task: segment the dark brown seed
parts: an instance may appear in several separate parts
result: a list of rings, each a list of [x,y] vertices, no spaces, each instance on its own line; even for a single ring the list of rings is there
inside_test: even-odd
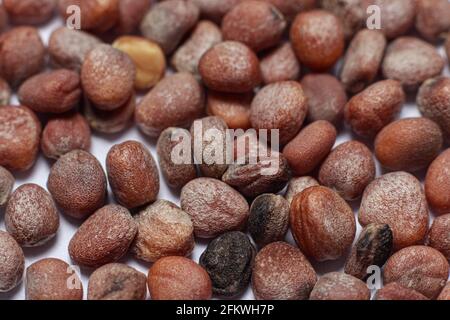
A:
[[[368,225],[362,230],[357,242],[354,246],[350,255],[346,262],[344,269],[346,273],[364,281],[369,276],[368,269],[371,266],[377,266],[381,268],[387,260],[392,252],[393,242],[393,235],[389,225],[374,223]]]
[[[89,279],[88,291],[87,296],[88,300],[145,300],[147,293],[147,279],[146,275],[124,264],[112,263],[103,266],[95,270],[91,275]]]
[[[15,180],[14,176],[5,168],[1,166],[0,167],[0,208],[4,206],[7,202],[10,196],[14,186]]]
[[[343,22],[344,32],[346,39],[351,39],[360,29],[364,27],[364,24],[366,13],[363,6],[360,0],[342,0],[338,1],[334,0],[321,0],[320,4],[322,8],[331,12],[337,16]]]
[[[0,78],[0,106],[2,106],[9,105],[11,97],[11,89],[9,85],[4,79]]]
[[[250,117],[250,108],[254,96],[253,92],[246,93],[242,94],[224,93],[209,90],[207,94],[207,111],[208,115],[213,116],[221,117],[230,129],[241,129],[245,130],[251,128]]]
[[[281,81],[297,80],[299,77],[301,68],[299,63],[290,43],[287,42],[274,49],[262,58],[260,64],[263,82],[267,84],[273,83]]]
[[[430,246],[440,251],[446,258],[446,259],[450,261],[450,214],[446,214],[436,218],[433,222],[428,234],[427,243]]]
[[[450,301],[450,282],[447,282],[446,286],[444,288],[441,292],[437,299],[438,300],[445,300]]]
[[[450,3],[446,0],[417,0],[417,13],[415,25],[420,34],[426,39],[430,41],[435,41],[444,36],[444,33],[450,31]]]
[[[310,296],[310,300],[370,300],[370,292],[366,284],[359,279],[347,274],[339,272],[331,272],[319,278],[312,291]]]
[[[450,212],[450,197],[448,196],[450,192],[450,172],[448,169],[450,166],[450,150],[447,149],[430,164],[425,180],[425,191],[428,203],[437,214],[445,214]]]
[[[0,230],[0,252],[2,252],[2,262],[0,265],[0,292],[6,292],[10,291],[19,285],[22,280],[25,264],[25,259],[24,254],[22,249],[12,236],[5,232]]]
[[[375,300],[394,300],[398,301],[403,300],[430,300],[420,293],[410,288],[406,288],[396,282],[393,282],[388,284],[376,292]]]
[[[304,176],[306,177],[295,177],[290,180],[285,197],[287,201],[291,204],[295,196],[310,187],[319,185],[319,182],[313,178],[308,176]]]
[[[120,0],[118,5],[119,7],[119,13],[118,22],[115,28],[116,32],[123,35],[128,34],[134,34],[137,30],[142,20],[150,7],[151,3],[149,0]]]
[[[7,12],[8,13],[9,21],[14,24],[21,25],[36,25],[45,23],[49,21],[53,16],[55,12],[57,5],[57,0],[4,0],[3,5]]]

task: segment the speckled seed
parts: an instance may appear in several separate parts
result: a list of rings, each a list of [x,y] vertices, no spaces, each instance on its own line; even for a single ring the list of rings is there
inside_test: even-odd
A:
[[[290,23],[298,13],[309,10],[313,9],[317,4],[317,0],[264,0],[271,3],[277,7],[283,14]]]
[[[430,164],[425,180],[425,191],[428,203],[437,214],[444,214],[450,212],[450,172],[448,169],[450,166],[450,149],[447,149]]]
[[[24,184],[15,190],[8,201],[5,213],[5,225],[6,229],[16,240],[21,246],[28,247],[40,246],[54,237],[58,231],[59,225],[59,216],[54,203],[49,193],[41,187],[35,184]]]
[[[1,34],[0,39],[0,76],[6,80],[12,87],[16,87],[29,77],[37,73],[43,68],[45,60],[45,49],[37,29],[32,27],[23,26],[11,29]]]
[[[57,4],[57,0],[4,0],[3,4],[8,14],[9,21],[14,24],[23,25],[36,25],[44,23],[49,21],[54,15]]]
[[[250,212],[248,224],[249,231],[256,244],[261,248],[270,243],[283,240],[287,232],[289,221],[289,202],[281,196],[273,194],[263,194],[254,200],[250,208]]]
[[[390,80],[385,80],[377,82],[351,98],[345,107],[345,120],[351,127],[354,132],[361,136],[371,138],[375,137],[378,132],[398,115],[405,101],[405,94],[402,89],[401,85],[398,81]]]
[[[447,140],[450,140],[450,78],[444,77],[437,77],[425,81],[420,88],[417,97],[417,104],[422,115],[436,122],[441,128]]]
[[[102,167],[98,160],[88,152],[80,150],[74,150],[60,157],[58,161],[51,168],[47,183],[47,187],[56,203],[63,212],[75,218],[82,219],[87,217],[104,205],[106,196],[106,177]]]
[[[259,251],[255,259],[252,277],[252,286],[255,297],[259,300],[307,300],[317,280],[316,272],[300,250],[284,242],[276,242],[268,245]]]
[[[420,293],[410,288],[406,288],[396,282],[393,282],[388,284],[376,292],[375,300],[394,300],[398,301],[405,300],[411,301],[412,300],[430,300]]]
[[[211,278],[213,293],[220,296],[231,297],[235,297],[244,291],[250,282],[251,275],[256,251],[249,239],[244,233],[236,231],[224,234],[213,240],[202,254],[200,258],[200,265],[205,268]]]
[[[385,78],[392,79],[400,81],[404,88],[409,91],[416,90],[426,80],[441,74],[445,64],[444,59],[440,56],[435,47],[417,38],[411,37],[401,37],[389,44],[382,66],[382,71]]]
[[[251,103],[254,97],[253,92],[246,93],[242,94],[224,93],[209,90],[207,94],[207,111],[208,115],[221,117],[230,129],[241,129],[245,130],[251,128],[250,117],[250,111]]]
[[[267,84],[273,83],[281,81],[297,80],[299,77],[301,68],[299,63],[290,43],[287,42],[274,49],[262,58],[260,64],[263,82]]]
[[[87,296],[88,300],[145,300],[147,293],[147,279],[146,275],[124,264],[116,263],[112,263],[103,266],[95,270],[91,275],[89,279],[88,291]]]
[[[200,10],[201,16],[218,23],[220,22],[225,14],[238,3],[243,0],[230,0],[226,1],[220,0],[191,0],[191,2],[197,6]]]
[[[68,249],[70,256],[74,262],[82,266],[95,268],[109,263],[117,261],[125,255],[136,235],[137,231],[137,225],[130,213],[127,209],[118,205],[107,205],[97,211],[82,224],[70,241]]]
[[[319,185],[319,182],[312,177],[306,176],[304,177],[295,177],[290,180],[285,197],[287,201],[291,204],[295,196],[310,187]]]
[[[0,164],[8,169],[13,170],[24,171],[30,169],[33,165],[37,157],[39,149],[39,143],[41,131],[41,124],[33,111],[23,106],[0,106]]]
[[[4,167],[0,166],[0,207],[3,207],[7,202],[10,196],[14,186],[15,180],[13,175],[6,169]]]
[[[238,230],[242,228],[248,220],[249,208],[247,201],[235,190],[221,181],[210,178],[197,178],[184,186],[181,192],[181,208],[190,215],[194,225],[195,236],[203,238],[212,238],[231,230]]]
[[[446,285],[437,298],[437,300],[445,300],[450,301],[450,282],[446,282],[448,283]]]
[[[393,231],[394,243],[394,250],[396,250],[419,243],[423,242],[428,226],[429,215],[426,200],[419,181],[413,176],[405,172],[394,172],[383,175],[372,182],[365,190],[362,199],[359,214],[359,222],[363,227],[371,223],[377,223],[388,224]]]
[[[407,119],[402,119],[394,122],[385,127],[377,136],[375,142],[375,153],[378,160],[384,167],[394,171],[402,170],[411,172],[426,168],[439,154],[443,145],[443,138],[442,133],[438,125],[432,121],[426,118],[411,118]]]
[[[118,22],[115,29],[118,34],[134,34],[137,30],[141,22],[151,5],[151,1],[147,0],[120,0],[118,6],[119,4],[119,13]]]
[[[159,174],[156,164],[150,152],[146,149],[144,145],[136,141],[127,141],[120,144],[114,145],[108,153],[106,161],[106,168],[110,185],[116,199],[119,203],[128,208],[135,208],[155,201],[159,192],[160,187]]]
[[[148,276],[148,286],[152,300],[207,300],[211,299],[212,293],[212,287],[211,280],[207,272],[200,266],[193,261],[183,257],[166,257],[159,260],[150,268]]]
[[[344,51],[345,42],[344,35],[344,29],[341,21],[335,15],[323,10],[314,10],[301,13],[295,18],[290,31],[290,38],[295,52],[301,63],[314,70],[320,71],[324,71],[332,67],[342,55]]]
[[[446,258],[446,259],[450,261],[450,214],[446,214],[438,217],[434,220],[428,234],[427,244],[432,247],[440,251]]]
[[[437,41],[440,37],[444,38],[444,33],[450,31],[450,3],[445,0],[417,0],[417,13],[415,25],[416,29],[424,38],[430,41]]]
[[[327,156],[331,150],[336,140],[337,133],[335,127],[327,121],[319,120],[307,126],[291,141],[287,144],[283,151],[283,153],[295,175],[301,176],[309,173],[315,169]]]
[[[138,232],[133,247],[134,252],[139,259],[150,262],[154,262],[161,258],[169,256],[189,256],[194,247],[194,229],[192,221],[188,214],[183,211],[177,206],[171,202],[164,200],[159,200],[140,212],[135,218],[136,223],[138,227]]]
[[[62,260],[54,258],[47,258],[38,261],[29,266],[26,271],[26,281],[25,294],[27,300],[83,300],[83,288],[82,283],[79,277],[71,266]]]
[[[360,29],[364,27],[364,20],[366,16],[366,13],[362,5],[361,0],[341,0],[338,2],[335,0],[321,0],[320,4],[322,8],[331,12],[334,14],[343,22],[344,32],[346,39],[351,39]]]
[[[370,276],[368,268],[372,266],[377,266],[381,268],[389,257],[391,253],[393,244],[393,233],[388,224],[382,224],[374,223],[368,225],[362,230],[357,242],[354,246],[349,257],[346,262],[344,269],[344,272],[364,281]]]
[[[303,123],[307,113],[307,99],[303,91],[302,87],[298,82],[290,81],[284,81],[267,85],[256,94],[251,106],[251,113],[250,118],[253,128],[257,130],[264,129],[270,130],[275,129],[279,129],[279,138],[280,144],[284,145],[294,138],[299,131]]]
[[[52,64],[58,67],[71,69],[76,71],[80,71],[86,55],[90,51],[97,45],[101,44],[100,40],[91,34],[78,30],[72,30],[65,27],[61,27],[54,30],[51,34],[49,40],[48,50]]]
[[[189,127],[192,121],[200,117],[204,111],[204,96],[203,89],[191,74],[187,73],[177,73],[164,78],[144,97],[136,108],[135,119],[140,129],[146,134],[152,137],[158,137],[163,130],[169,127]]]
[[[404,287],[413,289],[431,299],[435,299],[439,294],[445,285],[449,275],[449,264],[445,257],[438,251],[432,248],[424,246],[412,246],[403,249],[392,255],[386,263],[384,270],[384,283],[388,284],[392,282],[397,282]]]
[[[291,204],[290,213],[290,224],[293,235],[302,252],[318,261],[335,260],[339,258],[349,249],[353,242],[356,231],[356,224],[352,209],[349,206],[339,195],[330,189],[320,186],[315,186],[307,189],[295,197]]]
[[[371,151],[363,144],[357,141],[348,141],[335,148],[329,155],[323,163],[320,169],[319,176],[320,184],[330,188],[337,192],[340,196],[349,201],[355,200],[360,197],[368,184],[375,178],[376,170],[374,158]]]
[[[188,130],[180,128],[168,128],[161,133],[157,143],[157,151],[160,170],[167,184],[172,188],[179,189],[189,182],[197,177],[197,170],[191,154],[185,155],[181,150],[183,146],[187,146],[188,150],[191,144],[191,136]],[[174,159],[173,157],[180,157]]]
[[[0,78],[0,106],[2,106],[9,105],[11,97],[11,88],[10,88],[8,83],[2,78]]]
[[[191,72],[199,81],[201,78],[198,69],[200,60],[204,53],[214,46],[222,41],[222,35],[220,29],[214,23],[204,20],[199,22],[193,31],[190,37],[183,45],[178,48],[172,57],[171,63],[178,72]]]
[[[366,284],[359,279],[347,274],[339,272],[332,272],[324,275],[318,280],[313,289],[310,296],[310,300],[370,300],[370,292]]]
[[[158,43],[166,54],[171,54],[186,33],[196,24],[199,17],[199,9],[195,5],[188,1],[176,0],[171,0],[154,4],[143,19],[140,28],[141,33],[146,37]]]
[[[308,101],[308,113],[307,117],[309,122],[312,122],[320,120],[325,120],[337,126],[340,125],[343,118],[345,104],[347,103],[347,95],[343,86],[337,78],[329,74],[309,74],[302,78],[301,84]]]
[[[21,283],[23,274],[25,262],[24,254],[22,249],[13,237],[6,232],[0,230],[0,252],[2,252],[2,262],[0,265],[0,292],[7,292],[13,289]]]
[[[381,31],[365,29],[359,32],[353,39],[347,51],[341,73],[340,78],[347,91],[352,93],[356,93],[361,91],[373,82],[380,68],[387,42],[385,37]]]

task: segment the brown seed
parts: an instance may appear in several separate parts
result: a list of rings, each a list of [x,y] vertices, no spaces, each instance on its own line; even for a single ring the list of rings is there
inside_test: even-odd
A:
[[[316,5],[317,0],[264,0],[271,3],[277,7],[283,14],[290,23],[293,20],[297,14],[301,12],[306,11],[313,9]]]
[[[411,172],[426,168],[440,153],[443,143],[442,133],[438,125],[432,121],[426,118],[411,118],[407,119],[402,119],[394,122],[385,127],[377,136],[375,143],[375,154],[380,163],[385,167],[393,171],[398,171],[402,170]]]
[[[401,85],[398,81],[390,80],[376,82],[376,83],[370,86],[360,93],[351,98],[345,107],[345,117],[346,121],[351,127],[354,132],[361,136],[371,138],[375,137],[378,132],[398,115],[405,101],[405,94],[402,89]]]
[[[13,24],[24,25],[36,25],[48,22],[53,16],[57,5],[57,0],[3,0],[3,5],[7,12],[9,19]]]
[[[287,201],[291,204],[295,196],[310,187],[315,186],[319,186],[319,182],[312,177],[306,176],[304,177],[295,177],[290,180],[285,197]]]
[[[435,299],[444,287],[449,275],[449,264],[445,257],[438,251],[432,248],[424,246],[412,246],[403,249],[392,255],[386,263],[384,270],[384,283],[388,284],[392,282],[397,282],[404,287],[413,289],[424,295],[430,299]]]
[[[344,269],[346,273],[364,281],[370,276],[368,267],[375,266],[382,267],[389,257],[391,253],[393,244],[393,233],[388,224],[382,224],[374,223],[368,225],[363,229],[346,262]]]
[[[38,261],[29,266],[26,271],[26,285],[25,292],[27,300],[83,300],[83,288],[82,283],[79,277],[71,266],[62,260],[53,258],[46,258]]]
[[[130,97],[133,92],[136,70],[134,64],[128,55],[108,45],[99,45],[87,54],[82,66],[81,73],[81,79],[83,88],[86,95],[99,109],[108,110],[113,110],[124,104]]]
[[[29,107],[36,112],[49,113],[63,113],[72,109],[78,105],[82,95],[80,77],[76,72],[63,69],[42,73],[34,76],[25,81],[21,86],[18,92],[18,97],[21,104]]]
[[[70,256],[74,262],[82,266],[95,268],[113,262],[117,261],[126,254],[136,235],[137,231],[137,225],[130,213],[127,209],[118,205],[108,205],[98,210],[83,223],[72,238],[68,248]]]
[[[406,288],[396,282],[393,282],[388,284],[376,292],[375,300],[398,300],[396,301],[405,300],[430,300],[420,293],[410,288]]]
[[[86,54],[102,42],[100,40],[91,34],[77,30],[72,30],[65,27],[60,27],[53,31],[50,36],[48,50],[52,63],[58,67],[67,68],[79,72],[84,61]]]
[[[313,289],[310,296],[310,300],[370,300],[370,292],[366,284],[359,279],[347,274],[339,272],[332,272],[324,275],[318,280]]]
[[[191,74],[187,73],[177,73],[164,78],[144,97],[136,108],[135,119],[140,129],[146,134],[152,137],[158,137],[163,130],[169,127],[189,127],[193,121],[201,116],[204,111],[204,96],[203,89]]]
[[[134,242],[133,249],[137,257],[142,260],[150,262],[154,262],[161,258],[169,256],[186,256],[190,255],[194,247],[194,228],[190,216],[173,203],[165,200],[159,200],[141,211],[135,218],[138,229],[138,233]]]
[[[15,181],[14,177],[8,170],[1,166],[0,167],[0,208],[4,206],[7,202],[10,196],[14,186]]]
[[[4,79],[0,78],[0,106],[2,106],[9,105],[11,97],[11,89],[9,86],[9,85]]]
[[[35,184],[24,184],[15,190],[8,201],[5,213],[5,225],[6,229],[16,240],[22,247],[31,247],[43,245],[55,236],[59,227],[59,216],[53,200],[48,192],[41,187]]]
[[[290,224],[293,235],[302,252],[318,261],[335,260],[341,257],[352,245],[356,231],[356,224],[352,209],[349,206],[339,195],[330,189],[320,186],[315,186],[305,190],[294,198],[291,204],[290,213]]]
[[[6,11],[2,3],[0,6],[0,32],[4,31],[5,30],[8,24],[8,16]],[[205,0],[208,1],[210,0]]]
[[[51,168],[47,183],[47,187],[56,203],[62,211],[68,215],[78,219],[82,219],[87,217],[104,205],[107,191],[106,186],[106,177],[102,167],[98,160],[88,152],[80,150],[74,150],[60,157],[56,163]]]
[[[417,0],[417,13],[415,25],[420,34],[426,39],[430,41],[435,41],[439,39],[446,32],[450,31],[450,5],[448,1],[444,0]]]
[[[360,29],[364,27],[364,21],[366,13],[362,4],[360,0],[341,0],[338,2],[335,0],[321,0],[320,3],[322,8],[333,13],[342,21],[344,29],[345,39],[351,39]]]
[[[327,121],[319,120],[307,126],[290,142],[286,146],[283,151],[283,153],[295,175],[301,176],[312,172],[327,156],[331,150],[336,140],[337,133],[335,127]]]
[[[199,10],[195,5],[188,1],[176,0],[171,0],[154,4],[143,19],[141,23],[140,30],[145,37],[158,43],[166,54],[172,53],[187,32],[196,24],[199,17]]]
[[[356,34],[349,46],[341,72],[340,77],[343,84],[347,90],[352,93],[358,93],[372,83],[377,75],[380,68],[387,42],[385,37],[381,31],[365,29]]]
[[[334,65],[344,52],[345,41],[344,36],[344,31],[342,23],[335,15],[323,10],[314,10],[301,13],[295,18],[290,31],[290,38],[295,52],[301,63],[314,70],[323,71],[330,69]]]
[[[2,252],[2,262],[0,266],[0,292],[6,292],[10,291],[19,285],[22,280],[24,269],[25,261],[24,254],[22,249],[12,236],[5,232],[0,230],[0,252]]]
[[[264,194],[257,197],[251,204],[248,225],[249,231],[256,244],[261,248],[270,243],[283,240],[288,229],[289,219],[289,202],[281,196],[273,194]]]
[[[261,70],[263,82],[267,84],[278,82],[280,81],[297,80],[300,74],[301,67],[294,52],[290,43],[286,42],[273,50],[263,57],[260,63]]]
[[[421,84],[426,80],[441,74],[445,64],[444,59],[440,56],[435,47],[417,38],[411,37],[401,37],[390,43],[387,48],[385,57],[382,66],[382,71],[385,78],[397,80],[402,84],[405,90],[412,91],[418,89]]]
[[[115,28],[116,32],[123,35],[128,34],[134,34],[137,30],[142,20],[150,7],[151,3],[149,0],[120,0],[118,6],[119,4],[119,13],[118,22]]]
[[[450,212],[450,173],[448,169],[450,165],[450,149],[447,149],[433,161],[429,167],[425,180],[425,191],[428,203],[437,214],[444,214]]]
[[[446,258],[446,259],[450,261],[450,214],[446,214],[436,218],[433,222],[428,234],[427,244],[435,249],[439,250]]]
[[[1,34],[0,39],[0,76],[4,78],[12,87],[16,87],[29,77],[37,73],[43,68],[45,60],[45,49],[37,29],[32,27],[23,26],[11,29],[8,31]]]
[[[200,266],[191,260],[183,257],[167,257],[159,260],[150,268],[148,276],[148,286],[152,300],[207,300],[211,299],[212,293],[212,286],[210,278],[207,272]]]
[[[270,130],[275,129],[279,129],[279,138],[280,144],[285,145],[297,135],[303,123],[307,113],[307,99],[303,91],[302,87],[298,82],[290,81],[285,81],[267,85],[256,94],[251,106],[251,113],[250,118],[253,128],[257,130],[265,129]]]
[[[201,15],[206,18],[218,23],[220,22],[225,14],[238,3],[243,0],[230,0],[226,1],[220,0],[191,0],[191,2],[197,6],[200,10]]]
[[[309,74],[302,78],[301,84],[308,101],[308,113],[307,117],[309,122],[324,120],[328,121],[336,126],[340,124],[343,117],[345,104],[347,103],[347,95],[341,82],[334,76],[327,74]]]
[[[448,283],[446,285],[437,298],[437,300],[445,300],[450,301],[450,282],[446,282]]]
[[[423,242],[425,236],[428,228],[429,215],[426,200],[419,181],[413,176],[405,172],[394,172],[383,175],[372,182],[365,190],[362,199],[359,214],[359,221],[362,226],[374,223],[388,224],[393,231],[394,243],[394,250],[398,250],[402,248]]]
[[[200,60],[204,53],[214,46],[222,41],[222,36],[221,31],[214,23],[204,20],[199,22],[193,31],[189,39],[182,45],[178,48],[172,57],[171,62],[175,69],[180,72],[188,72],[194,75],[199,81],[201,77],[198,69]]]
[[[342,197],[346,200],[350,201],[358,199],[362,194],[367,185],[375,179],[376,171],[374,158],[371,151],[363,144],[357,141],[349,141],[340,145],[333,150],[322,164],[319,174],[319,180],[321,184],[334,190]]]
[[[256,256],[252,277],[252,286],[255,297],[259,300],[307,300],[317,280],[316,272],[300,250],[284,242],[276,242],[268,245],[261,249]]]
[[[261,75],[259,61],[255,53],[248,47],[240,42],[230,41],[225,41],[216,45],[207,51],[200,60],[199,65],[199,71],[203,81],[208,88],[221,92],[240,93],[249,92],[261,83]]]
[[[39,149],[39,142],[41,131],[41,124],[33,111],[23,106],[0,106],[0,164],[10,170],[24,171],[30,169],[33,165],[37,157]]]
[[[95,270],[91,275],[89,279],[88,291],[87,296],[88,300],[145,300],[147,293],[147,279],[146,275],[124,264],[112,263],[103,266]]]
[[[194,225],[195,236],[203,238],[213,238],[228,231],[241,229],[247,221],[249,212],[249,207],[247,202],[244,197],[231,187],[221,181],[210,178],[197,178],[184,186],[181,192],[181,208],[190,215]]]
[[[245,130],[251,128],[250,117],[250,108],[254,96],[253,92],[246,93],[242,94],[224,93],[209,90],[207,94],[207,113],[211,116],[216,116],[222,118],[230,129],[241,129]]]

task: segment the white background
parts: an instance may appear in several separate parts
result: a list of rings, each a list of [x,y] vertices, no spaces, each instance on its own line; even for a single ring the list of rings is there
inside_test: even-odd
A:
[[[38,260],[51,257],[59,258],[71,264],[67,248],[69,241],[81,222],[61,214],[61,224],[57,236],[44,246],[33,248],[24,248],[26,259],[26,267]],[[104,166],[107,152],[114,145],[129,140],[137,140],[143,142],[151,151],[156,161],[155,140],[149,139],[139,132],[135,126],[123,132],[113,135],[104,135],[93,132],[91,152]],[[47,159],[41,154],[33,168],[25,173],[15,174],[16,180],[15,188],[25,183],[35,183],[45,188],[47,181],[49,170],[53,162]],[[345,257],[337,261],[318,263],[312,263],[319,275],[329,272],[342,270],[345,261]],[[130,254],[120,261],[136,268],[146,274],[151,264],[139,261]],[[401,113],[400,118],[420,116],[414,101],[414,97],[410,97],[408,102],[404,107]],[[162,178],[159,198],[169,200],[179,204],[179,195],[172,192],[166,185]],[[10,293],[0,293],[0,300],[9,299],[25,299],[24,282]],[[40,29],[45,44],[47,45],[50,32],[63,23],[57,19]],[[207,243],[203,240],[197,240],[195,249],[191,258],[197,262]],[[347,128],[342,128],[337,140],[336,145],[355,138]],[[81,277],[83,284],[85,298],[87,289],[90,270],[81,268]],[[253,299],[253,294],[250,288],[237,299]],[[0,229],[4,231],[4,212],[0,210]],[[359,207],[359,201],[351,204],[356,214]],[[377,163],[377,176],[383,173]],[[293,244],[292,236],[288,234],[287,241]],[[450,75],[448,63],[444,74]],[[113,202],[111,191],[109,189],[109,201]],[[439,51],[441,55],[445,56],[444,50],[440,47]],[[424,173],[419,173],[419,178],[423,180]],[[12,103],[17,103],[15,96]],[[358,233],[361,228],[358,224]]]

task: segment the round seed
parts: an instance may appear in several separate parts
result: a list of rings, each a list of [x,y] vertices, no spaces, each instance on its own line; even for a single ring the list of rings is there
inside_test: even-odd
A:
[[[444,33],[450,31],[450,4],[445,0],[418,0],[417,3],[417,12],[415,26],[416,28],[423,37],[429,41],[434,41],[438,40],[442,36],[443,38]]]
[[[345,38],[349,40],[353,38],[353,37],[360,29],[364,27],[364,20],[366,16],[366,12],[360,0],[341,0],[339,3],[334,0],[321,0],[320,4],[322,8],[333,13],[342,21],[344,29]]]
[[[250,109],[254,94],[251,92],[242,94],[224,93],[209,90],[207,94],[207,111],[208,115],[222,118],[230,129],[241,129],[245,130],[251,128],[250,117]]]
[[[370,292],[366,284],[359,279],[347,274],[339,272],[331,272],[319,278],[312,291],[310,296],[310,300],[370,300]]]
[[[139,27],[141,22],[145,15],[148,11],[151,5],[151,2],[147,0],[120,0],[118,5],[119,7],[119,13],[118,22],[115,27],[115,31],[119,34],[134,34]]]
[[[14,24],[23,25],[36,25],[45,23],[49,21],[54,15],[57,4],[57,0],[3,0],[3,5],[8,15],[9,20]]]
[[[263,57],[260,63],[262,77],[263,83],[268,84],[282,81],[297,80],[299,77],[301,68],[296,56],[290,43],[286,42],[273,50]]]
[[[285,197],[287,201],[291,204],[295,196],[299,194],[303,191],[310,187],[319,185],[318,181],[311,177],[307,176],[303,177],[295,177],[290,180]]]
[[[447,168],[450,166],[450,150],[447,149],[430,164],[425,180],[425,191],[428,203],[436,213],[441,214],[450,213],[450,199],[448,196],[450,189],[450,185],[449,181],[450,173]]]
[[[0,208],[4,206],[7,202],[10,196],[14,186],[15,180],[14,176],[6,169],[4,167],[0,166]]]
[[[450,214],[446,214],[438,217],[434,220],[432,225],[429,231],[427,240],[428,245],[441,252],[446,258],[446,259],[450,261]]]
[[[397,300],[395,301],[404,300],[430,300],[420,293],[410,288],[406,288],[396,282],[393,282],[388,284],[376,292],[375,300]]]
[[[301,12],[310,10],[317,6],[316,0],[265,0],[271,3],[277,7],[283,14],[289,22],[293,21],[296,15]]]
[[[0,292],[7,292],[12,290],[19,285],[22,280],[24,269],[25,261],[24,254],[22,249],[12,236],[5,232],[0,230],[0,252],[2,252],[2,262],[0,266]]]

